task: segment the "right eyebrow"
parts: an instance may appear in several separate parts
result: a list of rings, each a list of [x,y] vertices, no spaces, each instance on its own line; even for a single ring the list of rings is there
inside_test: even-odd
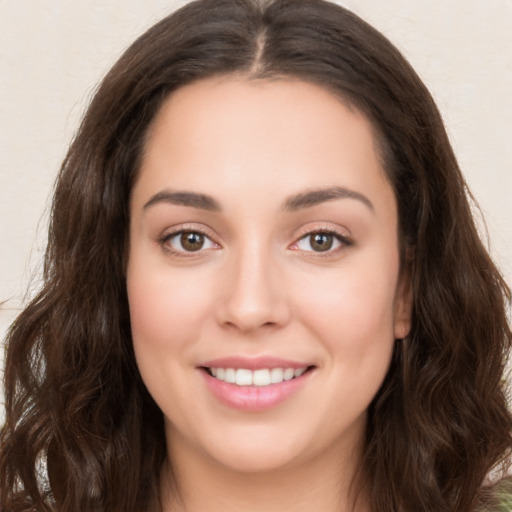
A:
[[[203,194],[185,191],[176,191],[162,190],[151,197],[145,204],[143,208],[145,210],[157,204],[164,203],[191,207],[216,212],[221,211],[221,208],[219,204],[213,197]]]
[[[347,198],[357,200],[366,206],[370,211],[374,212],[374,206],[370,200],[364,195],[361,193],[345,187],[332,187],[324,189],[312,190],[289,197],[284,204],[284,211],[296,211],[300,209],[313,207],[324,202],[339,199],[343,199]]]

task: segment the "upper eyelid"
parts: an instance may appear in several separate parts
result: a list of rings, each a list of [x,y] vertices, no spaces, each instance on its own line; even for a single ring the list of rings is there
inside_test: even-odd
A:
[[[293,247],[298,245],[304,239],[314,234],[323,233],[329,234],[335,237],[341,246],[334,249],[330,249],[324,252],[308,251],[302,251],[308,254],[312,254],[316,257],[325,257],[332,256],[342,250],[354,245],[354,242],[351,234],[344,234],[341,229],[330,226],[324,226],[304,227],[294,240],[288,247],[290,250],[294,251],[299,250],[297,246],[294,250]]]
[[[188,224],[181,224],[164,229],[162,235],[158,238],[163,239],[167,239],[181,233],[186,232],[196,232],[201,234],[209,238],[216,243],[218,243],[215,236],[210,229],[205,228],[192,223]]]
[[[295,243],[303,238],[312,234],[319,233],[327,233],[332,234],[339,237],[343,240],[352,240],[352,236],[349,230],[345,228],[343,229],[339,227],[334,227],[331,225],[327,225],[322,223],[312,226],[311,225],[300,228],[295,236],[295,239],[293,243]]]
[[[216,246],[215,249],[222,248],[222,244],[219,243],[216,236],[210,233],[211,230],[196,225],[192,223],[186,223],[184,224],[180,224],[164,229],[162,233],[156,237],[155,242],[164,250],[170,254],[192,257],[194,256],[198,256],[206,250],[212,250],[212,248],[203,249],[202,248],[195,252],[191,252],[178,250],[170,246],[170,241],[175,237],[185,232],[199,233],[206,238],[213,244]]]
[[[347,244],[352,244],[352,241],[349,237],[332,230],[315,230],[317,231],[312,231],[296,239],[291,245],[294,245],[308,237],[317,234],[326,234],[331,235],[335,238],[341,243],[346,245]]]
[[[211,236],[204,232],[200,230],[196,229],[181,229],[176,231],[167,233],[163,235],[162,239],[163,241],[167,241],[184,233],[197,233],[207,238],[212,242],[218,245],[219,245]]]
[[[294,245],[299,241],[306,237],[316,233],[328,233],[337,237],[340,241],[344,243],[348,242],[353,243],[352,236],[346,227],[345,229],[338,228],[321,223],[313,226],[304,226],[297,231],[290,245]],[[222,246],[222,244],[218,241],[220,237],[215,234],[212,230],[206,227],[197,224],[193,223],[185,223],[166,228],[158,238],[159,241],[165,241],[183,232],[197,232],[208,238],[217,245]]]
[[[175,257],[186,258],[192,258],[201,256],[205,251],[209,251],[213,249],[223,248],[216,240],[202,229],[194,227],[179,226],[181,227],[165,231],[157,240],[158,244],[162,250],[166,252],[166,253]],[[196,251],[190,251],[177,249],[171,246],[171,240],[175,237],[187,232],[200,234],[209,240],[215,247],[211,248],[201,248]]]

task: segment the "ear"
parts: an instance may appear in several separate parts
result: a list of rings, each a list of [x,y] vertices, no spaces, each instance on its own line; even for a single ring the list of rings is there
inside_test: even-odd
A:
[[[413,297],[410,269],[409,263],[401,272],[397,285],[395,297],[394,310],[394,333],[395,339],[403,339],[410,333],[412,319]]]

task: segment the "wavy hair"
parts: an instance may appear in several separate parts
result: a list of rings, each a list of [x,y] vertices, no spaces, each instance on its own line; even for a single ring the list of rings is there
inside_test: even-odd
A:
[[[321,85],[362,112],[372,121],[385,170],[397,198],[402,253],[410,263],[414,299],[411,335],[398,341],[388,375],[369,409],[364,460],[361,467],[360,490],[378,512],[469,512],[477,507],[488,473],[505,465],[510,451],[512,418],[507,409],[504,366],[512,341],[505,311],[511,294],[478,236],[471,212],[471,199],[433,99],[412,68],[386,38],[351,12],[323,0],[199,0],[183,7],[148,30],[120,58],[98,88],[59,172],[54,195],[42,289],[15,321],[8,334],[5,373],[6,421],[0,436],[0,509],[6,512],[133,512],[145,510],[158,491],[158,476],[166,449],[162,415],[142,383],[133,355],[125,280],[130,194],[144,149],[145,135],[164,99],[178,88],[199,79],[233,73],[250,78],[295,78]]]

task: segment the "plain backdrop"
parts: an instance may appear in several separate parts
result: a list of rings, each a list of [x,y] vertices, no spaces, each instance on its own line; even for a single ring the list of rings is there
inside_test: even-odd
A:
[[[150,25],[187,1],[159,0],[0,0],[0,303],[0,335],[2,339],[26,296],[36,290],[45,244],[49,202],[54,178],[82,114],[98,82],[124,49]],[[492,253],[510,284],[512,276],[512,0],[347,0],[340,3],[352,9],[388,36],[408,58],[432,92],[439,106],[463,171],[486,219]]]

